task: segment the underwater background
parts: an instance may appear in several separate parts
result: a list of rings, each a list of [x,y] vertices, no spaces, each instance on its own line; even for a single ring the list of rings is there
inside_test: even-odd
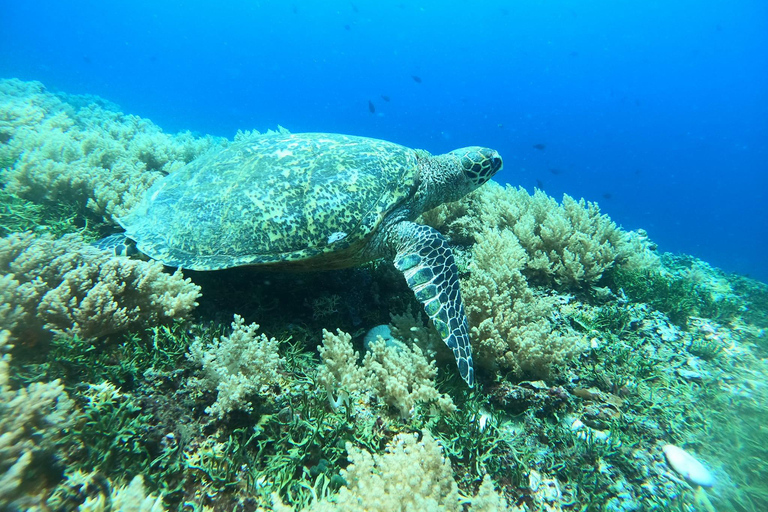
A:
[[[0,23],[0,76],[42,80],[48,87],[73,93],[101,95],[129,112],[149,118],[168,131],[187,130],[231,138],[238,129],[265,129],[281,124],[294,132],[317,131],[371,136],[438,153],[474,143],[496,148],[505,159],[505,169],[498,181],[594,200],[615,220],[631,230],[642,226],[664,250],[693,253],[727,270],[768,280],[768,204],[768,5],[758,0],[722,1],[482,1],[393,1],[230,1],[213,4],[202,1],[37,1],[3,2]]]
[[[768,5],[757,1],[604,2],[396,2],[0,1],[0,511],[466,512],[701,511],[768,511],[768,207]],[[218,162],[228,148],[254,147],[310,130],[379,138],[438,154],[479,144],[500,151],[505,167],[492,180],[459,200],[423,212],[416,221],[442,232],[455,259],[474,357],[475,388],[467,388],[439,331],[394,265],[382,259],[335,271],[286,272],[246,266],[214,271],[179,270],[105,244],[154,184],[167,182],[193,162]],[[373,182],[389,193],[403,193],[404,186]],[[164,233],[176,229],[162,218],[155,225]],[[396,170],[403,161],[381,154]],[[278,239],[292,234],[274,230],[265,234]]]

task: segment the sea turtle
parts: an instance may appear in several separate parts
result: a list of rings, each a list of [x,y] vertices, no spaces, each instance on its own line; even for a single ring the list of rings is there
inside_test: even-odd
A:
[[[184,167],[156,181],[131,212],[117,221],[126,231],[109,242],[132,240],[140,252],[169,266],[198,270],[214,270],[245,265],[257,265],[279,269],[314,270],[342,268],[381,258],[390,259],[403,275],[448,347],[452,349],[462,378],[472,387],[474,380],[468,325],[460,294],[457,267],[446,239],[433,228],[412,222],[419,214],[445,202],[456,201],[491,178],[502,166],[502,159],[495,150],[481,147],[467,147],[436,156],[386,141],[347,135],[318,133],[280,134],[258,136],[231,144],[227,148],[202,155]]]

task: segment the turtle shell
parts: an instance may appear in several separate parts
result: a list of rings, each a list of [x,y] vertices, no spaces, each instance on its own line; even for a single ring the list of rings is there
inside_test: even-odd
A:
[[[135,209],[118,221],[141,252],[168,265],[198,270],[212,270],[243,265],[293,263],[312,268],[335,268],[353,265],[370,238],[390,212],[414,194],[417,177],[417,158],[414,150],[387,141],[344,135],[310,133],[264,135],[231,144],[225,149],[203,155],[179,170],[155,182]]]

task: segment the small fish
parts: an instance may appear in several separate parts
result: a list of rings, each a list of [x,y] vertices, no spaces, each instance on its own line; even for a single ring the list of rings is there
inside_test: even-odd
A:
[[[381,99],[385,101],[386,102],[390,102],[390,97],[386,95],[381,95]]]
[[[610,200],[612,197],[612,193],[608,192],[606,192],[602,194],[602,197],[607,200]]]
[[[543,182],[539,179],[536,179],[536,188],[538,188],[540,190],[544,190],[544,186]]]
[[[556,168],[549,168],[548,170],[551,174],[556,175],[557,175],[561,174],[561,170],[560,170]]]
[[[351,4],[352,11],[356,13],[360,12],[359,11],[358,8],[355,4]]]
[[[579,56],[579,53],[576,51],[571,51],[569,54],[570,57],[574,58]]]
[[[411,75],[411,78],[417,83],[422,83],[422,79],[418,76],[414,75]]]
[[[369,100],[368,105],[369,112],[372,114],[375,113],[376,109],[375,106],[372,101]]]
[[[541,151],[544,151],[546,147],[546,145],[542,143],[538,143],[531,146],[534,148]]]
[[[349,24],[345,24],[344,27],[345,30],[350,31],[351,29],[350,25]]]

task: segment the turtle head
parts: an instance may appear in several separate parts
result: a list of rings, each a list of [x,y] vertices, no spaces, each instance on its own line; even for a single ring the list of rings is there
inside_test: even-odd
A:
[[[478,146],[469,147],[457,149],[447,154],[454,158],[464,177],[469,188],[467,193],[477,188],[486,182],[498,172],[503,166],[502,159],[498,152],[492,149]]]
[[[498,152],[492,149],[478,146],[472,146],[454,150],[446,154],[433,157],[426,167],[423,177],[429,184],[429,189],[440,191],[436,194],[432,191],[426,210],[441,203],[456,201],[485,183],[499,171],[503,165],[502,159]]]

